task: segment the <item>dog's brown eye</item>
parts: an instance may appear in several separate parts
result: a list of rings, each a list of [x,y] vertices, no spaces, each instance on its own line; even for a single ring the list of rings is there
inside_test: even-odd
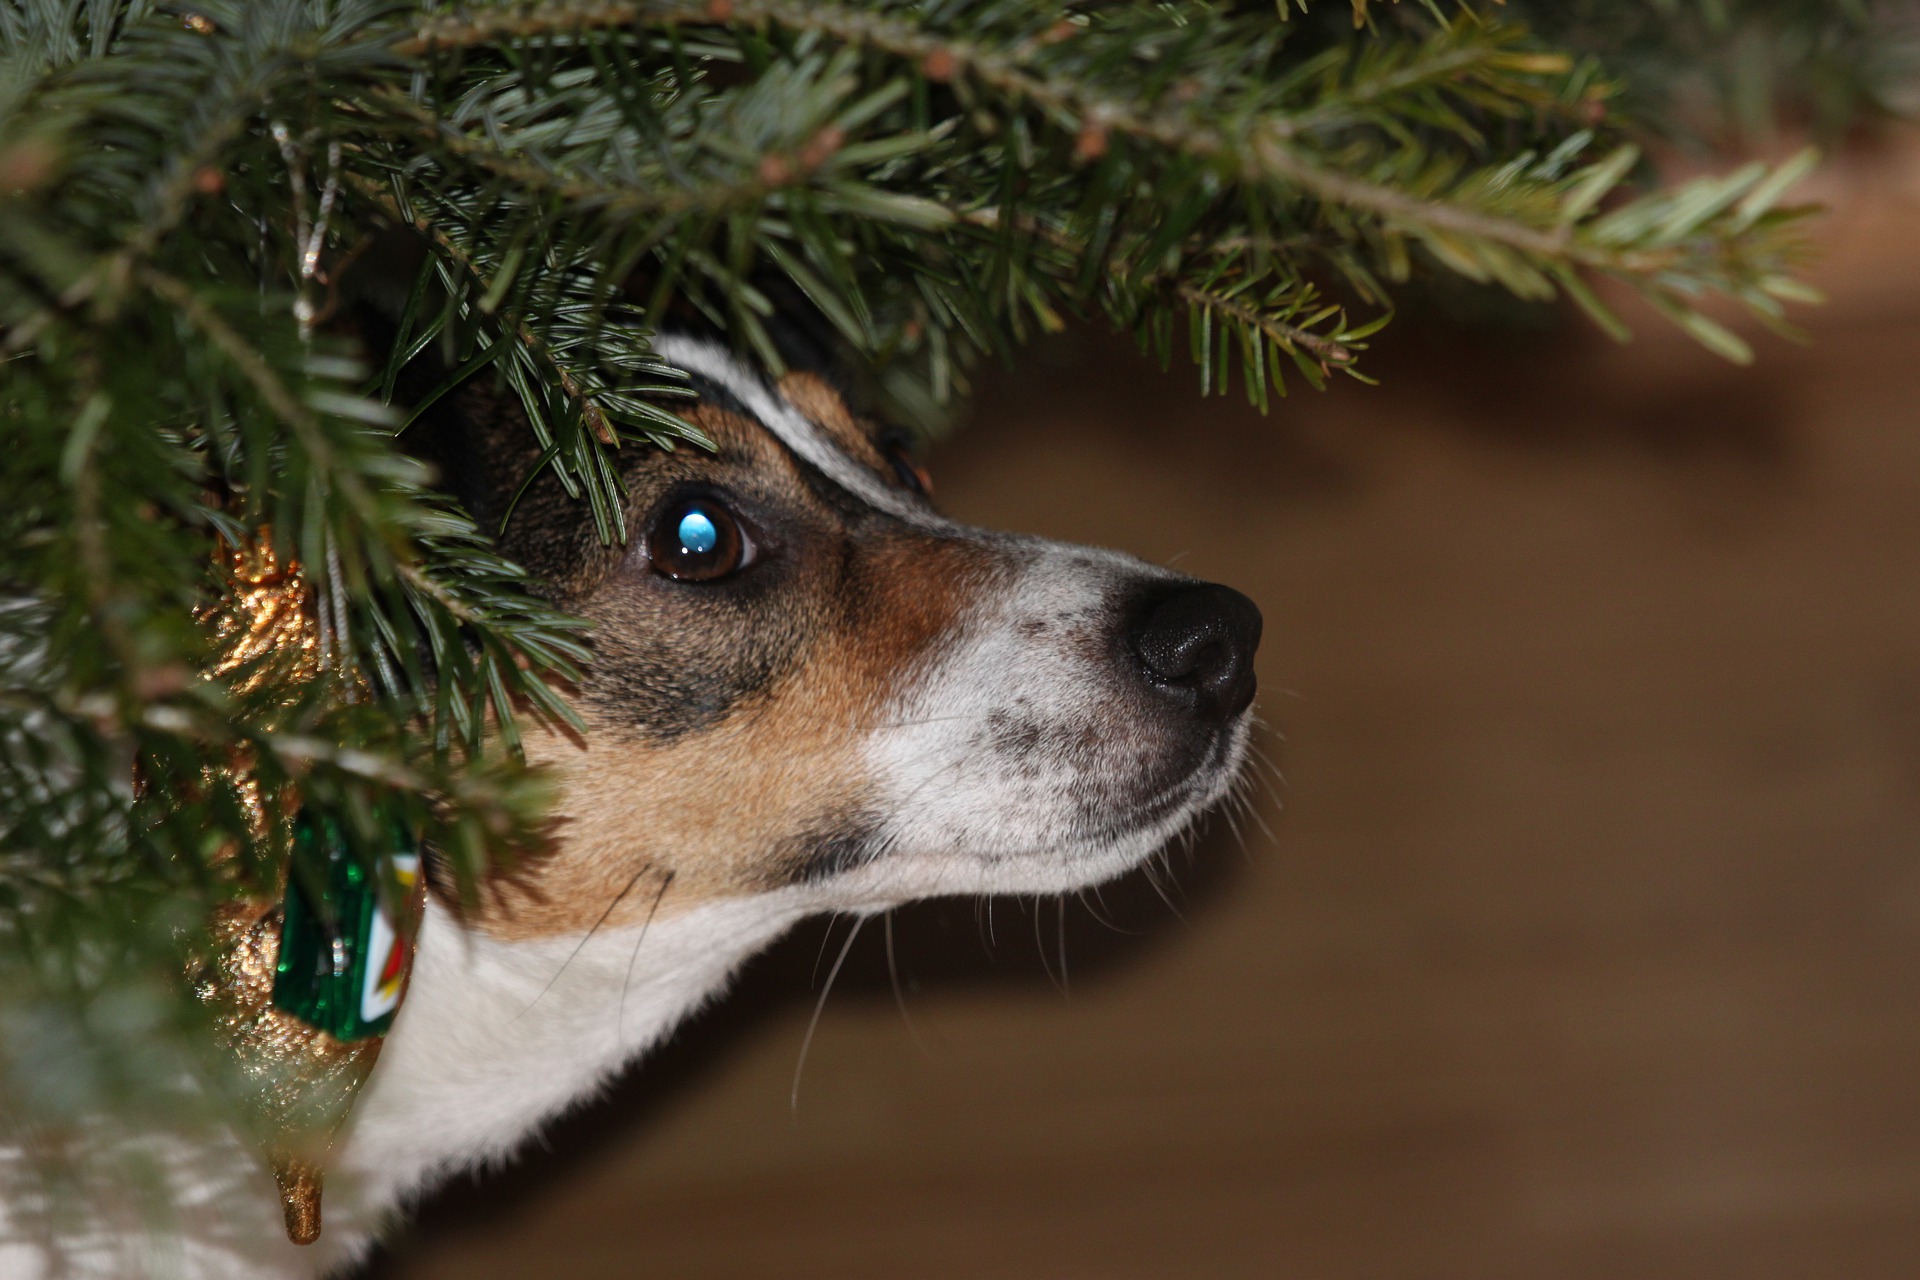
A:
[[[933,484],[929,473],[914,456],[904,440],[893,439],[884,443],[883,451],[896,476],[904,486],[923,497],[932,498]]]
[[[708,582],[730,575],[753,561],[756,548],[738,521],[723,505],[709,497],[695,497],[676,502],[664,511],[649,533],[647,547],[653,569],[679,581]]]

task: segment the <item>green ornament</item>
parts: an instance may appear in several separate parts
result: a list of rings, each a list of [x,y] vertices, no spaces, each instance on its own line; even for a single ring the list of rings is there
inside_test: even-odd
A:
[[[397,828],[390,862],[402,892],[399,900],[413,917],[398,923],[372,869],[351,854],[333,819],[301,813],[294,822],[295,866],[323,869],[318,877],[289,875],[272,995],[273,1007],[294,1016],[346,1043],[387,1033],[406,987],[419,899],[420,858],[416,841]],[[313,880],[318,880],[322,898],[315,900]]]

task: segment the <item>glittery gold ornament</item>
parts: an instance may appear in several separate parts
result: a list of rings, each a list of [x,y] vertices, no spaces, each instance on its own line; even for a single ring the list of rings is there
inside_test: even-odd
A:
[[[209,674],[223,677],[270,656],[274,662],[258,667],[234,685],[237,692],[250,693],[268,679],[282,675],[295,680],[310,680],[319,674],[322,664],[319,633],[312,614],[312,592],[297,564],[281,565],[266,534],[241,547],[223,546],[221,567],[225,581],[222,601],[204,613],[201,620],[210,627],[218,656]]]
[[[418,858],[399,857],[405,889],[397,921],[359,865],[351,867],[353,884],[367,892],[352,920],[343,919],[334,900],[317,908],[283,871],[273,896],[232,902],[219,908],[210,924],[212,952],[191,966],[188,976],[194,992],[212,1011],[218,1033],[237,1066],[245,1105],[279,1188],[288,1236],[296,1244],[312,1243],[320,1234],[323,1175],[332,1144],[377,1059],[392,1012],[404,994],[422,891]],[[279,565],[266,537],[225,553],[227,585],[222,601],[202,619],[212,628],[220,656],[212,673],[225,676],[252,665],[236,686],[247,693],[269,678],[313,679],[321,673],[322,651],[306,582],[295,564]],[[312,990],[360,981],[371,970],[366,993],[372,1018],[313,1020]],[[222,769],[246,800],[258,836],[266,834],[258,781],[243,760]],[[324,972],[315,973],[310,938],[317,928],[326,931]],[[336,866],[344,849],[321,842]],[[308,834],[319,828],[302,816],[299,826]],[[282,953],[291,937],[300,957]],[[306,931],[288,930],[290,914]]]
[[[213,1009],[219,1034],[240,1069],[247,1105],[279,1188],[289,1238],[299,1244],[311,1243],[320,1232],[323,1169],[332,1141],[379,1054],[381,1037],[344,1042],[271,1004],[284,908],[275,903],[230,903],[217,913],[212,930],[217,956],[194,976],[194,992]]]

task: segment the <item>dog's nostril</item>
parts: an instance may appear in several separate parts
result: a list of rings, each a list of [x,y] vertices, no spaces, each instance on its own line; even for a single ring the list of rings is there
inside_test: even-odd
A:
[[[1252,601],[1237,591],[1217,584],[1197,583],[1180,586],[1150,602],[1131,635],[1133,651],[1144,673],[1156,684],[1192,699],[1196,711],[1223,720],[1237,715],[1250,704],[1256,687],[1252,663],[1262,630],[1262,616]]]

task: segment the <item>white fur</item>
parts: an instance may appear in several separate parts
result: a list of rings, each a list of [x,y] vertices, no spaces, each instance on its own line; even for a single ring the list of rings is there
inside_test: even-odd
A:
[[[337,1171],[329,1176],[329,1201],[339,1189],[377,1210],[411,1195],[448,1173],[499,1160],[553,1116],[598,1094],[622,1066],[652,1047],[725,985],[740,963],[810,912],[815,904],[789,891],[711,904],[644,926],[597,931],[587,938],[510,944],[469,932],[436,908],[430,916],[409,998],[356,1113]],[[352,1225],[363,1232],[379,1225],[369,1219]]]

